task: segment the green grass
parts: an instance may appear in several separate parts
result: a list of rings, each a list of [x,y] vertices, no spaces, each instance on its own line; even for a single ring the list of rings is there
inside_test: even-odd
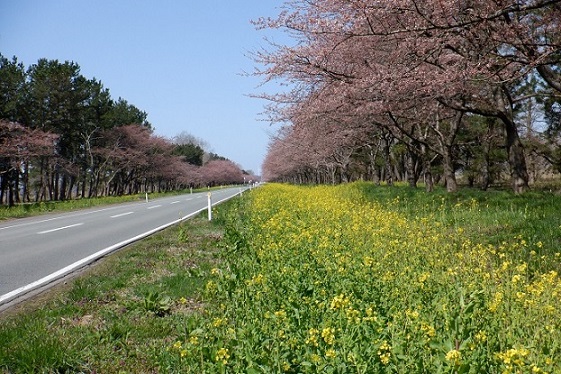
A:
[[[43,202],[18,204],[12,207],[4,206],[0,206],[0,220],[14,218],[20,218],[54,212],[62,212],[93,207],[141,200],[145,197],[139,195],[126,195],[128,196],[114,197],[108,197],[71,200],[63,201]]]
[[[221,221],[222,206],[216,209],[215,220],[211,223],[202,215],[165,230],[126,248],[107,258],[83,275],[40,296],[38,301],[25,302],[0,316],[0,372],[10,373],[49,372],[92,372],[102,373],[167,371],[163,360],[166,350],[188,326],[197,324],[204,315],[205,305],[201,299],[200,293],[212,269],[219,261],[217,254],[222,234]]]
[[[20,218],[42,214],[56,212],[62,212],[107,205],[143,200],[146,198],[144,194],[129,195],[78,199],[59,201],[40,202],[30,203],[24,203],[11,207],[0,205],[0,220],[15,218]],[[165,193],[149,193],[149,199],[180,194],[189,193],[189,190],[184,190]],[[194,189],[193,193],[198,192],[207,191],[207,188],[202,188],[198,189]],[[212,189],[219,189],[222,187],[216,187]]]
[[[554,255],[561,250],[561,195],[548,190],[532,191],[522,195],[516,195],[508,191],[498,190],[483,191],[465,188],[452,195],[441,188],[429,194],[407,187],[378,187],[364,183],[360,187],[367,199],[379,201],[386,205],[393,204],[393,208],[411,219],[425,218],[438,223],[451,230],[461,229],[473,242],[497,245],[519,241],[521,237],[527,244],[541,242],[540,246],[521,248],[513,254],[516,260],[531,262],[543,270],[553,269],[561,272],[561,264],[555,262],[537,264],[535,259],[545,255]],[[394,204],[397,200],[400,204]]]
[[[415,322],[398,311],[416,312],[417,304],[405,308],[384,291],[382,279],[371,278],[372,285],[339,282],[337,273],[325,276],[333,264],[328,261],[306,263],[309,259],[279,257],[291,253],[281,246],[276,261],[267,265],[255,256],[262,249],[253,247],[252,234],[268,235],[252,225],[253,215],[251,197],[232,200],[215,208],[212,223],[203,215],[163,231],[118,252],[75,279],[0,315],[0,373],[61,372],[110,373],[131,372],[237,372],[247,365],[249,356],[255,359],[254,372],[267,372],[265,363],[276,362],[278,366],[269,366],[269,372],[277,372],[285,364],[289,372],[317,372],[316,356],[299,357],[298,353],[305,341],[313,338],[312,328],[319,328],[318,341],[324,345],[323,329],[331,328],[323,309],[332,314],[340,311],[328,308],[334,296],[349,294],[353,302],[367,302],[365,295],[381,287],[373,308],[384,323],[394,321],[393,327],[382,324],[377,327],[382,333],[375,339],[356,344],[353,338],[366,332],[357,329],[347,335],[335,329],[336,341],[346,344],[348,359],[353,351],[358,358],[367,347],[375,358],[386,353],[381,342],[387,340],[392,347],[397,347],[399,321]],[[561,197],[548,192],[533,192],[520,196],[502,191],[484,192],[466,189],[452,195],[439,190],[431,194],[405,187],[378,187],[368,183],[357,183],[348,196],[377,202],[420,226],[425,222],[430,232],[461,233],[461,241],[504,246],[506,255],[513,263],[528,262],[528,275],[561,269],[556,253],[561,252]],[[453,311],[458,302],[451,290],[457,290],[459,300],[464,298],[464,286],[458,284],[430,290],[441,299],[431,299],[430,294],[406,293],[407,298],[429,303],[447,299]],[[358,367],[346,366],[342,350],[333,345],[341,372],[359,372]],[[451,333],[434,317],[435,339]],[[429,319],[444,312],[437,305],[435,311],[420,310],[421,318]],[[347,327],[347,317],[341,308],[341,316],[333,320],[333,326]],[[308,311],[301,303],[302,298],[321,301]],[[264,266],[279,274],[277,283],[269,284],[272,280]],[[414,336],[423,334],[418,327],[402,325]],[[284,238],[279,236],[278,241],[288,243],[300,237]],[[497,351],[505,352],[512,346],[496,345]],[[428,278],[427,287],[437,287],[429,281],[438,278],[436,274]],[[269,292],[259,292],[261,284],[270,286]],[[297,224],[305,223],[306,215],[301,215]],[[394,287],[404,287],[396,277]],[[365,313],[356,303],[355,312]],[[314,242],[310,242],[310,253],[314,253]],[[406,270],[405,274],[414,274],[414,268]],[[261,272],[265,276],[262,282],[257,274]],[[253,311],[254,303],[263,309]],[[392,359],[400,353],[391,350]],[[264,257],[277,255],[265,252]],[[479,319],[468,320],[475,325]],[[398,260],[406,258],[406,252]]]
[[[213,314],[215,322],[206,324],[204,349],[186,344],[207,357],[202,365],[189,355],[183,368],[224,369],[239,372],[250,366],[256,372],[325,373],[480,373],[560,372],[560,307],[561,283],[558,276],[560,250],[555,244],[559,231],[561,197],[539,192],[521,196],[500,192],[463,191],[449,196],[439,191],[433,194],[401,187],[377,187],[365,182],[342,186],[297,188],[290,186],[268,185],[259,190],[250,204],[239,209],[242,213],[230,235],[229,270],[216,278],[209,289],[224,307]]]

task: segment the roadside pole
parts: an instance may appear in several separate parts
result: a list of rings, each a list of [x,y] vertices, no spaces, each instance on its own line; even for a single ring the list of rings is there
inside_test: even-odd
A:
[[[211,221],[212,219],[212,205],[211,192],[208,192],[208,220]]]

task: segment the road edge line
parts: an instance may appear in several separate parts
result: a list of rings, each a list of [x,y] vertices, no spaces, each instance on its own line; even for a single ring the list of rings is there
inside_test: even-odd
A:
[[[160,226],[148,231],[105,248],[93,254],[71,264],[36,281],[0,296],[0,313],[10,303],[14,301],[18,298],[58,280],[86,266],[116,250],[119,249],[171,226],[190,218],[206,210],[207,206],[169,223]],[[212,204],[212,206],[216,205],[242,194],[239,192],[231,196],[218,201]]]

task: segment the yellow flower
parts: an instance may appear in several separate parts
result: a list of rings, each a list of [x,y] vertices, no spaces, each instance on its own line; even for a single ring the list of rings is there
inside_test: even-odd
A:
[[[410,318],[411,319],[415,319],[419,317],[419,312],[414,310],[409,310],[408,308],[405,312],[406,316]]]
[[[227,348],[220,348],[217,352],[215,358],[216,361],[218,362],[222,362],[222,364],[226,365],[230,357],[229,352]]]
[[[324,328],[322,331],[321,335],[326,344],[331,345],[333,345],[335,340],[335,329],[333,328]]]
[[[308,331],[308,337],[305,342],[307,343],[305,344],[309,344],[317,347],[318,346],[318,342],[317,338],[319,333],[319,330],[313,328]]]
[[[502,292],[499,291],[494,294],[493,301],[492,301],[489,306],[489,311],[494,312],[496,312],[497,309],[501,303],[503,299],[503,295]]]
[[[520,367],[525,365],[525,359],[530,353],[528,349],[521,347],[523,348],[512,348],[504,352],[500,352],[495,355],[497,359],[501,360],[505,365],[509,366],[514,365]]]
[[[286,319],[287,316],[286,311],[285,311],[281,309],[281,310],[274,312],[275,317],[279,319],[279,320],[283,320]]]
[[[332,299],[330,308],[336,310],[336,309],[340,309],[345,307],[350,303],[350,299],[343,294],[339,294],[341,295],[336,296]]]
[[[423,322],[421,325],[421,329],[426,335],[429,339],[435,336],[436,335],[436,331],[434,327],[430,325]]]
[[[486,331],[480,330],[475,336],[475,340],[478,342],[485,342],[487,340],[487,336],[485,332]]]
[[[382,364],[387,365],[390,361],[391,353],[389,352],[385,352],[387,353],[380,354],[379,356],[382,363]]]
[[[226,320],[222,318],[215,318],[212,323],[213,327],[219,327],[225,325],[226,325]]]
[[[458,366],[459,365],[461,361],[462,355],[460,351],[455,349],[452,349],[447,353],[445,357],[447,361],[451,362],[454,366]]]
[[[250,280],[248,282],[249,285],[255,285],[264,283],[265,279],[263,275],[262,274],[258,274]]]
[[[388,342],[384,340],[379,347],[377,353],[379,357],[382,364],[386,365],[390,362],[391,352],[391,347]]]
[[[316,354],[312,354],[310,358],[311,362],[316,364],[320,362],[321,361],[321,357],[320,356]]]
[[[325,354],[326,357],[328,358],[332,358],[336,357],[336,351],[332,349],[328,349]]]
[[[357,323],[357,324],[361,322],[360,312],[351,307],[346,310],[346,315],[349,322],[353,322]]]
[[[206,291],[209,292],[213,292],[217,290],[217,285],[216,283],[212,281],[208,281],[205,287]]]

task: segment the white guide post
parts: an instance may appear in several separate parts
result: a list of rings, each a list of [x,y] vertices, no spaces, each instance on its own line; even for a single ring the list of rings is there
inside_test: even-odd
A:
[[[212,205],[211,192],[208,192],[208,220],[211,221],[212,219]]]

